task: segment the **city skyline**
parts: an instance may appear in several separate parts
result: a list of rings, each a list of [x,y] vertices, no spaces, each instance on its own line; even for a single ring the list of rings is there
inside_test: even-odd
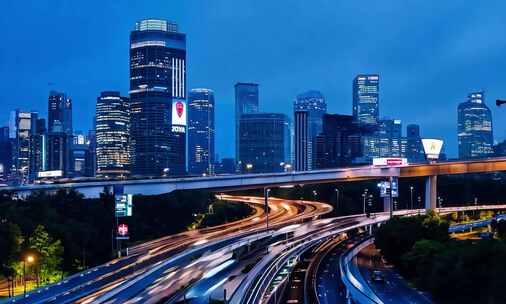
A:
[[[292,117],[291,105],[297,94],[313,89],[321,91],[328,102],[328,113],[351,115],[352,94],[349,86],[353,78],[360,73],[377,73],[381,76],[380,115],[401,119],[404,125],[415,123],[420,125],[422,137],[441,137],[446,141],[445,148],[450,157],[457,157],[457,107],[468,92],[484,89],[493,114],[495,141],[504,139],[506,125],[500,118],[504,111],[492,105],[494,99],[506,96],[501,86],[505,79],[496,69],[505,62],[500,56],[506,46],[504,37],[486,38],[494,35],[479,35],[504,26],[504,21],[495,12],[498,8],[495,4],[484,5],[472,10],[456,25],[449,25],[443,32],[439,26],[457,9],[466,9],[466,5],[440,5],[435,12],[432,6],[416,3],[395,8],[372,3],[374,14],[359,8],[359,12],[375,26],[367,27],[347,19],[345,29],[338,29],[334,17],[342,17],[357,7],[353,4],[331,4],[324,2],[321,9],[296,4],[288,9],[281,4],[261,3],[254,5],[246,2],[248,20],[252,21],[264,12],[282,7],[286,9],[279,18],[287,18],[287,25],[281,25],[270,12],[261,23],[248,24],[230,12],[241,8],[241,4],[221,0],[214,6],[197,1],[171,4],[156,1],[145,6],[139,2],[122,8],[106,2],[94,21],[76,17],[82,9],[74,4],[56,4],[51,7],[60,18],[43,19],[35,16],[45,9],[42,4],[32,6],[31,12],[11,2],[6,5],[11,14],[2,21],[8,23],[23,14],[23,22],[6,36],[6,45],[30,43],[39,47],[44,62],[35,62],[21,51],[11,56],[18,47],[2,50],[1,58],[15,58],[0,67],[2,79],[7,92],[1,100],[7,110],[37,111],[40,117],[46,117],[47,94],[51,90],[64,91],[72,97],[74,109],[83,118],[75,122],[74,129],[86,131],[91,125],[96,96],[103,90],[117,90],[126,96],[128,92],[128,38],[132,23],[151,16],[176,21],[188,38],[189,88],[204,86],[213,89],[216,95],[216,147],[221,157],[232,156],[234,152],[233,142],[228,141],[234,122],[228,121],[234,110],[234,82],[257,82],[260,87],[260,104],[263,112],[282,112]],[[50,42],[57,37],[66,45],[63,51],[56,48],[61,44],[39,42],[38,31],[54,27],[73,18],[82,23],[71,32],[63,29],[57,30],[55,37],[46,37]],[[398,22],[407,26],[395,31],[388,18],[406,8],[417,10],[417,16],[404,16]],[[125,18],[112,26],[107,17],[125,13]],[[212,77],[219,63],[225,66],[226,76]],[[332,34],[341,37],[326,44],[320,37]],[[0,115],[1,125],[7,125],[8,113]],[[360,41],[353,39],[355,30],[365,35]],[[434,13],[433,22],[424,28],[429,13]],[[316,22],[315,27],[306,27],[307,17]],[[289,66],[297,57],[307,63]],[[373,45],[370,50],[359,51],[362,45]],[[83,31],[88,34],[81,39],[74,39]],[[100,27],[107,27],[103,33],[95,34]],[[486,58],[478,66],[475,58]],[[309,15],[319,12],[317,21]],[[229,39],[241,33],[243,39]],[[487,15],[486,21],[473,17]],[[277,43],[279,33],[287,34]],[[270,68],[261,70],[261,62]],[[236,30],[229,24],[239,23]],[[217,62],[213,64],[209,59],[214,56]],[[213,23],[213,19],[225,19],[217,23]],[[201,22],[189,22],[200,17]],[[326,49],[315,45],[329,45]]]

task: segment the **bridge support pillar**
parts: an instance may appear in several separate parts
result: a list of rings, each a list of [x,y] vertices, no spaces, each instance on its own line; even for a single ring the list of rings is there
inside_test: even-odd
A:
[[[383,198],[383,212],[387,212],[390,213],[391,209],[391,199],[393,199],[388,196],[387,196]]]
[[[425,197],[425,209],[431,209],[436,210],[437,206],[437,176],[430,176],[426,178]]]

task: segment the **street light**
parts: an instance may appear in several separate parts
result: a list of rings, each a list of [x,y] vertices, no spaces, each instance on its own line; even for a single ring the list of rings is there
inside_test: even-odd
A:
[[[272,189],[266,188],[264,188],[264,195],[265,203],[266,221],[266,225],[267,231],[269,228],[269,209],[268,202],[269,194],[271,190]]]
[[[367,213],[366,212],[366,199],[368,191],[367,187],[364,191],[363,195],[362,193],[363,201],[363,214]]]
[[[413,191],[414,187],[412,186],[410,186],[410,193],[411,205],[411,209],[413,209]]]
[[[26,266],[27,262],[29,264],[33,263],[35,259],[32,255],[28,255],[23,261],[23,276],[24,288],[24,292],[23,294],[25,297],[26,293]]]
[[[335,188],[336,196],[336,214],[338,214],[339,204],[339,193],[340,195],[339,189]]]

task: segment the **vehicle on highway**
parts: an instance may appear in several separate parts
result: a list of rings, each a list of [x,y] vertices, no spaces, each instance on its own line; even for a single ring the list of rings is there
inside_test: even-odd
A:
[[[381,271],[377,270],[374,270],[371,275],[371,281],[375,283],[384,283],[385,281],[384,275]]]

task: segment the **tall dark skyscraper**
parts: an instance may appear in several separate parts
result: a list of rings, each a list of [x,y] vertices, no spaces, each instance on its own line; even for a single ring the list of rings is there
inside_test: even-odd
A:
[[[5,126],[0,128],[0,180],[5,180],[8,176],[10,172],[12,161],[12,148],[11,141],[9,137],[9,127]]]
[[[188,136],[189,172],[193,174],[213,174],[215,146],[215,110],[214,91],[204,88],[197,88],[190,91],[188,99]]]
[[[353,82],[353,116],[355,121],[361,124],[365,124],[374,125],[378,123],[379,119],[379,75],[373,74],[365,74],[356,76]]]
[[[326,113],[327,107],[324,97],[319,91],[312,90],[298,95],[294,103],[294,111],[306,111],[308,114],[308,124],[307,153],[305,154],[307,165],[307,170],[311,170],[314,166],[315,144],[315,138],[322,130],[322,116]]]
[[[315,164],[318,169],[343,167],[351,165],[353,159],[360,155],[360,126],[354,121],[353,116],[348,115],[328,114],[323,115],[323,124],[321,134],[317,136],[316,143]]]
[[[50,171],[56,171],[61,170],[64,176],[72,175],[71,164],[71,153],[73,133],[72,116],[72,101],[65,93],[54,91],[50,91],[48,101],[48,121],[47,150],[47,169]]]
[[[406,137],[407,141],[406,156],[409,162],[412,163],[420,162],[425,159],[423,147],[420,134],[420,129],[419,125],[413,124],[407,125],[407,135]]]
[[[239,126],[241,115],[245,114],[256,113],[259,111],[259,91],[258,84],[252,83],[243,83],[239,82],[235,84],[235,109],[236,139],[236,161],[242,163],[242,161],[239,157],[240,147],[240,133]]]
[[[250,173],[279,172],[284,170],[284,165],[290,158],[290,139],[289,120],[287,116],[283,114],[273,113],[255,113],[253,114],[242,114],[239,124],[239,134],[240,146],[239,157],[242,161],[241,165],[243,172]]]
[[[129,137],[130,133],[130,106],[128,98],[120,96],[120,92],[110,91],[106,91],[101,93],[97,99],[96,110],[96,133],[97,175],[104,176],[117,175],[125,175],[129,173],[130,159]]]
[[[493,155],[493,141],[492,118],[490,109],[486,106],[484,92],[473,92],[468,95],[468,100],[458,105],[458,133],[459,155],[459,159],[468,159],[484,157],[489,157]]]
[[[376,129],[372,133],[370,132],[362,136],[363,156],[366,162],[371,162],[373,158],[384,157],[399,157],[404,156],[403,153],[406,148],[403,144],[402,131],[402,124],[400,120],[394,119],[383,119],[378,121]]]
[[[165,20],[149,19],[138,22],[130,35],[130,70],[131,136],[132,156],[131,154],[132,173],[138,175],[159,176],[163,174],[183,175],[186,171],[186,35],[178,31],[177,24]]]
[[[309,160],[308,156],[309,150],[309,130],[308,119],[309,113],[306,111],[295,111],[294,115],[295,123],[294,122],[295,129],[295,146],[294,144],[295,152],[295,171],[305,171],[309,170],[308,162]]]
[[[9,134],[12,144],[12,180],[17,183],[24,184],[31,182],[37,176],[37,168],[34,166],[35,154],[34,146],[32,142],[34,136],[36,132],[36,128],[38,116],[37,112],[24,112],[19,110],[11,111],[11,115],[9,125]]]
[[[48,132],[52,132],[55,124],[57,124],[62,127],[62,131],[69,135],[73,135],[72,118],[72,101],[65,93],[54,91],[50,91],[48,99]]]

